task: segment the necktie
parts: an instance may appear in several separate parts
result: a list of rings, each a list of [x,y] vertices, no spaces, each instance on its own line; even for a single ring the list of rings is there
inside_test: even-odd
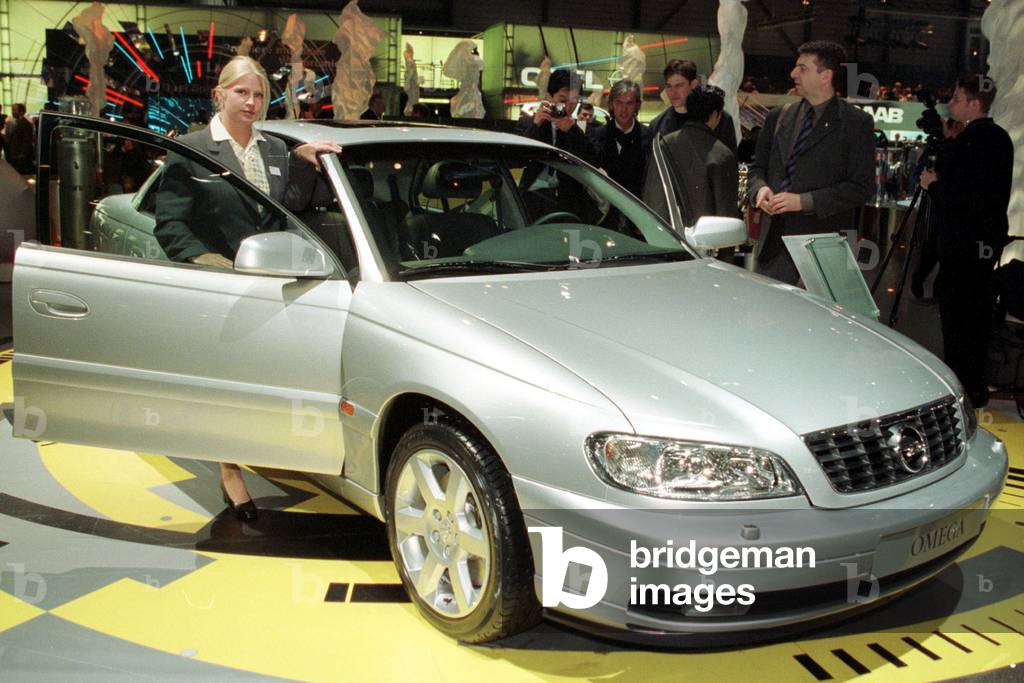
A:
[[[796,169],[797,158],[806,145],[814,126],[815,110],[811,106],[805,116],[792,148],[787,164],[784,178],[780,188],[780,192],[788,192],[791,188]]]

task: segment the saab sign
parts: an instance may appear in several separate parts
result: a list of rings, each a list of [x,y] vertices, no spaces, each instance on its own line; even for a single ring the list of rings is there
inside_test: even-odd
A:
[[[872,116],[876,124],[882,123],[889,124],[902,124],[904,121],[904,110],[898,107],[882,105],[855,105]]]
[[[525,67],[521,70],[520,77],[521,86],[528,87],[537,88],[537,79],[540,73],[540,67]],[[580,76],[582,83],[582,89],[592,91],[604,89],[603,84],[595,81],[595,75],[593,71],[585,70],[577,70],[576,73]]]

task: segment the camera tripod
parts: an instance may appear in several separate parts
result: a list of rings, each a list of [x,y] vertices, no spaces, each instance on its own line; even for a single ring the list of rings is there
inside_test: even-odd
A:
[[[872,297],[881,283],[892,257],[900,245],[912,214],[916,216],[911,228],[905,259],[901,266],[895,290],[894,297],[887,324],[893,329],[898,321],[901,302],[905,290],[906,282],[916,248],[924,241],[930,221],[931,202],[927,195],[918,184],[905,213],[901,219],[899,226],[893,237],[892,242],[882,262],[875,280],[871,287]]]

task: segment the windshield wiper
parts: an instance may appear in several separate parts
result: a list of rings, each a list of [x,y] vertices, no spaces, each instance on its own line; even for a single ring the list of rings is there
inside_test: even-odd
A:
[[[599,266],[605,263],[644,262],[675,262],[692,260],[693,256],[689,253],[685,251],[673,251],[671,252],[661,252],[645,253],[627,254],[603,257],[587,263],[594,263]]]
[[[450,272],[457,273],[465,273],[469,272],[486,273],[539,272],[557,270],[565,267],[561,265],[514,261],[476,261],[470,260],[427,264],[403,269],[397,274],[401,277],[410,277],[436,275]]]

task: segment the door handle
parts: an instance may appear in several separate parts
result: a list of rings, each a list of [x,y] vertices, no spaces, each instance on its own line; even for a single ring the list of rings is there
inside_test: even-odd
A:
[[[72,319],[85,317],[89,312],[89,308],[85,301],[71,294],[53,290],[36,289],[31,291],[29,298],[30,305],[36,312],[46,316]]]

